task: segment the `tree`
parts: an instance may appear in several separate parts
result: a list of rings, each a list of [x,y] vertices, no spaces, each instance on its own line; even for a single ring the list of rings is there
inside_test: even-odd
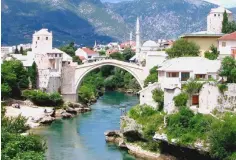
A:
[[[74,45],[74,42],[71,42],[71,43],[65,46],[60,47],[60,51],[61,50],[65,52],[72,57],[76,55],[75,54],[76,49]]]
[[[207,51],[204,53],[205,57],[206,58],[210,60],[216,60],[217,59],[219,55],[219,50],[218,52],[217,46],[216,48],[213,44],[212,46],[211,44],[210,51]]]
[[[123,52],[123,56],[125,61],[129,61],[129,59],[133,57],[135,54],[135,52],[130,48],[125,48]]]
[[[144,86],[146,86],[150,83],[153,83],[158,81],[157,66],[155,66],[151,69],[150,69],[149,73],[150,73],[148,77],[146,78],[144,82]]]
[[[20,53],[17,47],[16,45],[15,54],[19,54]]]
[[[23,56],[24,52],[22,45],[20,48],[20,54],[22,54]]]
[[[28,75],[29,77],[28,71],[26,70],[21,62],[17,60],[13,60],[9,61],[4,61],[1,66],[2,68],[2,77],[1,75],[2,84],[5,84],[5,90],[7,85],[8,87],[8,89],[12,91],[11,92],[10,95],[14,97],[20,97],[21,95],[21,89],[25,89],[28,88],[29,84]]]
[[[221,64],[220,75],[220,76],[225,77],[227,77],[227,82],[230,83],[235,83],[236,81],[236,59],[235,61],[233,57],[225,57],[222,62]]]
[[[235,21],[229,22],[228,17],[226,10],[225,11],[223,15],[222,28],[222,33],[231,33],[236,31],[236,25]]]
[[[152,91],[152,97],[154,100],[154,101],[158,103],[158,110],[161,111],[163,109],[164,105],[164,92],[160,89],[156,89]]]
[[[187,104],[188,99],[188,95],[187,94],[183,92],[184,93],[181,93],[178,95],[174,97],[174,100],[175,106],[180,107],[186,106]]]
[[[119,52],[115,52],[115,53],[110,54],[110,56],[113,60],[114,59],[118,60],[123,61],[124,59],[123,55]]]
[[[30,67],[28,71],[29,71],[29,74],[32,85],[32,88],[35,89],[37,88],[37,82],[38,74],[37,65],[34,61],[31,67]]]
[[[181,57],[190,56],[199,56],[200,51],[200,47],[196,44],[193,42],[187,42],[189,41],[182,39],[180,39],[176,41],[171,48],[166,50],[166,54],[167,53],[169,58]]]
[[[77,62],[78,65],[82,64],[82,63],[81,59],[77,56],[73,56],[72,59],[73,57],[73,62]]]
[[[228,33],[228,16],[226,10],[225,10],[223,15],[222,28],[222,33]]]
[[[101,56],[106,55],[106,52],[102,50],[103,51],[99,51],[99,55]]]

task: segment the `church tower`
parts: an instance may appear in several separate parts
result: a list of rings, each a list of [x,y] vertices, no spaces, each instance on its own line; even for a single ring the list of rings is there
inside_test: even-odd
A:
[[[139,57],[140,51],[140,28],[139,17],[137,17],[136,28],[136,59],[140,59],[137,57]]]

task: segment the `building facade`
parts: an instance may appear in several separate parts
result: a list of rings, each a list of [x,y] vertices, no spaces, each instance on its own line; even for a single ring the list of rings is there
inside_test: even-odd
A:
[[[219,58],[222,59],[227,56],[231,56],[235,58],[236,60],[236,32],[232,32],[234,33],[228,34],[225,35],[220,38],[219,38],[218,42],[218,46],[220,54],[219,53]]]

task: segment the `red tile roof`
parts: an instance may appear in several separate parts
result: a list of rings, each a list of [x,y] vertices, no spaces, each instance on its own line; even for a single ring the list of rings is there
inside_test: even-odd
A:
[[[236,40],[236,32],[234,32],[230,34],[227,34],[223,36],[220,38],[218,39],[221,40]]]
[[[84,47],[81,49],[89,55],[97,54],[98,53],[88,48]]]

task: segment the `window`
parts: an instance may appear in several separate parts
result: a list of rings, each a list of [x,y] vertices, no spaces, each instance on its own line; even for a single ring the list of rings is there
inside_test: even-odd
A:
[[[222,42],[222,47],[226,47],[226,42]]]
[[[207,75],[203,74],[196,74],[195,77],[197,79],[205,79],[205,76]]]
[[[55,57],[57,57],[57,54],[55,54]]]
[[[40,37],[37,37],[38,40],[40,40]]]
[[[218,17],[220,17],[220,14],[218,14]]]
[[[167,75],[167,77],[179,77],[179,72],[168,72]]]
[[[59,57],[63,56],[61,55],[63,54],[59,54]]]
[[[88,58],[91,58],[91,56],[88,56]]]
[[[216,17],[216,14],[213,15]]]
[[[181,72],[181,81],[187,81],[189,79],[190,75],[190,73],[188,72]]]
[[[46,37],[46,40],[48,40],[48,37]]]

